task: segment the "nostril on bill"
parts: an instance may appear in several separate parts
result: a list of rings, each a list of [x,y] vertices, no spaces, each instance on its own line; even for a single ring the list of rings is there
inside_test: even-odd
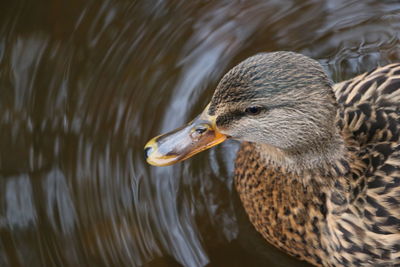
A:
[[[146,147],[144,150],[144,154],[146,160],[148,157],[149,157],[153,150],[153,148],[151,147]]]
[[[207,128],[205,127],[198,127],[198,129],[197,127],[195,131],[199,134],[203,134],[206,130],[207,132]]]

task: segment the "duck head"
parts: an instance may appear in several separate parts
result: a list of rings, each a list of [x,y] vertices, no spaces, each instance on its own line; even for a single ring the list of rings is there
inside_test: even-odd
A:
[[[275,52],[258,54],[243,61],[225,74],[219,83],[210,102],[201,114],[187,125],[166,134],[155,137],[145,145],[145,155],[148,163],[158,166],[170,165],[190,157],[202,151],[218,144],[229,138],[261,144],[287,155],[301,154],[320,149],[328,144],[335,135],[336,131],[335,122],[337,110],[337,103],[329,80],[321,65],[316,61],[303,55],[290,52]]]

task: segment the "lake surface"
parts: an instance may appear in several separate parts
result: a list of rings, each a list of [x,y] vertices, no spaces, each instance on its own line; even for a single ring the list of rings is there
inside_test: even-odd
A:
[[[165,0],[119,1],[108,0],[68,1],[52,0],[28,1],[1,1],[0,6],[0,266],[147,266],[151,267],[168,266],[302,266],[306,265],[267,246],[248,223],[232,185],[233,162],[239,143],[230,141],[175,166],[159,168],[147,166],[143,156],[143,146],[153,136],[173,129],[189,121],[205,107],[222,75],[241,60],[258,52],[289,50],[302,53],[320,61],[334,81],[341,81],[380,65],[400,61],[400,3],[396,1],[323,0],[317,1],[254,0],[180,1]]]

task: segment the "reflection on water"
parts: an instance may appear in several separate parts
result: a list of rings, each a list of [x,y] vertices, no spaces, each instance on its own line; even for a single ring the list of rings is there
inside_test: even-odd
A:
[[[320,60],[335,81],[340,81],[377,66],[400,60],[400,4],[396,1],[336,1],[277,1],[171,1],[167,0],[119,1],[67,1],[51,0],[37,3],[30,1],[4,1],[0,6],[0,266],[273,266],[304,265],[266,246],[248,223],[232,187],[233,160],[239,143],[230,142],[173,167],[155,168],[144,164],[142,148],[149,138],[183,124],[203,109],[211,97],[213,89],[224,72],[244,58],[260,51],[293,50]]]

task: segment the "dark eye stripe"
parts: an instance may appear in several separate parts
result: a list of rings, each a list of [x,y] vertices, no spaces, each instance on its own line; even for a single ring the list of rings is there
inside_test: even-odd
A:
[[[226,125],[234,121],[240,120],[241,118],[245,116],[249,116],[249,114],[245,111],[240,110],[236,110],[225,114],[221,115],[217,117],[216,122],[217,126],[221,126]],[[261,108],[261,113],[264,109],[265,108]]]
[[[239,120],[240,119],[247,114],[242,111],[236,110],[238,111],[233,111],[226,114],[221,115],[217,117],[216,121],[216,125],[219,126],[227,125],[233,121]]]
[[[226,125],[234,121],[240,120],[241,118],[245,116],[249,116],[250,115],[246,112],[241,110],[235,110],[217,117],[216,122],[217,126],[221,126]],[[262,112],[269,111],[276,108],[291,107],[294,105],[290,103],[283,103],[285,104],[280,104],[276,105],[268,106],[268,108],[259,106],[256,106],[260,108],[260,112],[258,114]]]

